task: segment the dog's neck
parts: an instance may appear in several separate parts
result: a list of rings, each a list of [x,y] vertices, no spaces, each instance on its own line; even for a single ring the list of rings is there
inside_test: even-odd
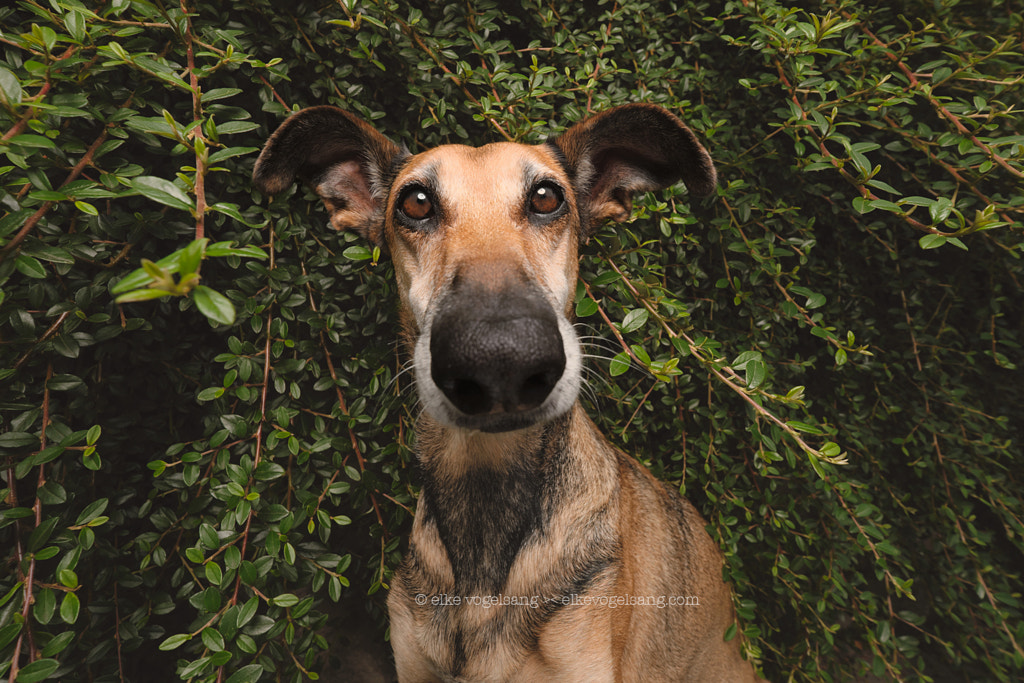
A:
[[[447,554],[458,590],[500,592],[519,551],[532,535],[543,530],[550,515],[549,491],[565,467],[560,461],[568,451],[565,444],[579,405],[549,423],[522,430],[498,434],[472,433],[443,427],[428,416],[421,416],[417,426],[417,455],[424,482],[419,505],[424,524],[435,526]]]

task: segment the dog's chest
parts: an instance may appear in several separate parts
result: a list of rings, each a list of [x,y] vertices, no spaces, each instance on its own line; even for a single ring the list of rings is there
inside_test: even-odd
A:
[[[430,610],[419,636],[436,675],[447,683],[534,683],[538,681],[585,681],[596,683],[611,679],[612,657],[610,640],[593,637],[598,633],[607,633],[606,625],[597,623],[605,616],[578,604],[565,605],[562,597],[534,600],[534,596],[478,595],[455,600],[453,595],[444,597],[451,604],[444,605],[442,600]],[[446,610],[442,615],[436,610]]]

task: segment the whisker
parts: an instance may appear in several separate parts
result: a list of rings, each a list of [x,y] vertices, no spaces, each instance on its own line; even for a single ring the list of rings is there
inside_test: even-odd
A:
[[[390,390],[395,385],[399,378],[413,370],[415,366],[414,361],[411,359],[402,364],[399,370],[389,381],[384,388],[385,393]],[[413,372],[410,376],[412,380],[412,384],[415,385],[415,373]]]

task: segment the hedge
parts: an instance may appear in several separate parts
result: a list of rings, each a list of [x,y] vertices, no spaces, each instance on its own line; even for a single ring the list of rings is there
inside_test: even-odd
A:
[[[249,182],[258,148],[291,110],[330,103],[358,114],[415,152],[443,143],[540,142],[587,115],[627,101],[657,102],[683,117],[712,152],[722,179],[716,197],[692,202],[681,186],[642,198],[632,224],[607,226],[584,248],[576,309],[588,353],[586,405],[606,434],[698,505],[725,554],[747,652],[773,681],[840,681],[871,674],[886,680],[1019,680],[1024,670],[1024,546],[1022,236],[1024,225],[1024,23],[1019,2],[833,0],[815,3],[666,1],[397,3],[390,0],[188,2],[24,0],[0,8],[0,203],[0,478],[0,675],[10,681],[345,681],[340,645],[326,626],[349,625],[384,644],[386,587],[403,551],[417,497],[411,426],[417,408],[396,340],[395,286],[387,257],[352,235],[334,233],[308,188],[263,198]]]

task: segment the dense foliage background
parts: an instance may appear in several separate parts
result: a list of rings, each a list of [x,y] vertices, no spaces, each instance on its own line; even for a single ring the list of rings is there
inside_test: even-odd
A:
[[[681,187],[645,198],[631,226],[608,226],[585,248],[576,308],[590,346],[588,406],[608,435],[695,501],[725,552],[749,649],[770,680],[833,681],[871,673],[883,680],[1010,681],[1024,676],[1024,544],[1022,242],[1024,231],[1024,23],[1019,2],[833,0],[819,4],[750,0],[735,2],[429,2],[236,0],[221,2],[23,0],[0,7],[0,336],[0,676],[11,681],[255,681],[348,680],[340,624],[384,642],[384,589],[403,551],[418,488],[412,472],[410,379],[400,371],[391,265],[352,235],[332,233],[308,189],[262,198],[248,180],[259,146],[292,109],[328,102],[358,113],[416,152],[442,142],[539,141],[592,112],[629,101],[657,102],[680,114],[706,143],[723,177],[718,196],[692,204]],[[117,304],[116,295],[154,280],[161,299]],[[163,262],[123,282],[146,259]]]

